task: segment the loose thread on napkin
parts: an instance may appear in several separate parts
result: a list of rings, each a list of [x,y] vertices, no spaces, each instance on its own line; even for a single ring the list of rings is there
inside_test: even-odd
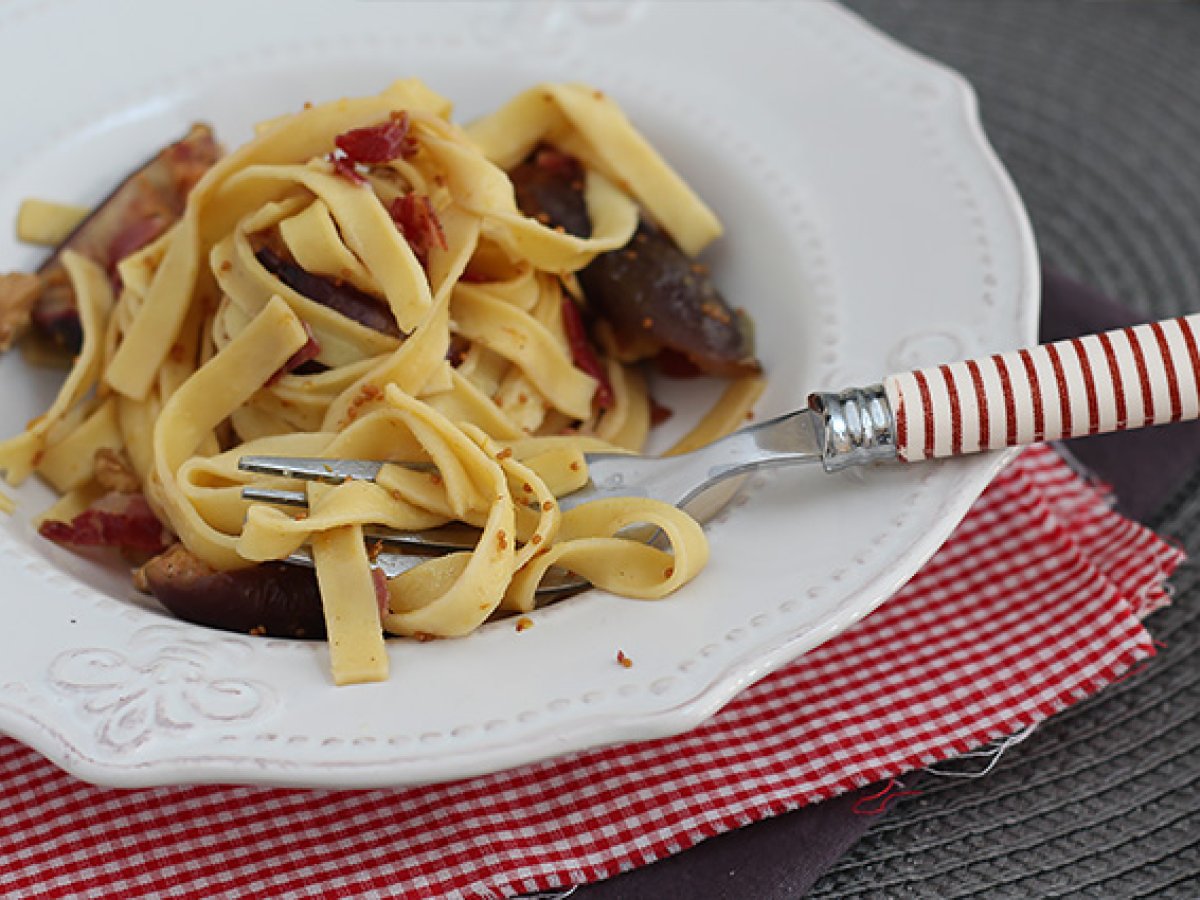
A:
[[[916,790],[904,790],[904,785],[901,779],[891,777],[880,791],[860,798],[852,805],[852,812],[857,815],[870,816],[876,816],[884,814],[894,802],[904,797],[921,795],[922,791]],[[867,804],[877,801],[877,805],[870,808]]]
[[[1113,679],[1112,684],[1118,684],[1135,679],[1142,675],[1151,666],[1154,661],[1154,656],[1150,656],[1137,663],[1124,673]],[[1168,647],[1166,643],[1158,639],[1154,639],[1151,644],[1156,651],[1164,650]]]
[[[938,777],[972,779],[984,778],[995,769],[1007,751],[1029,739],[1039,726],[1032,724],[992,743],[981,749],[965,753],[939,764],[934,764],[924,767],[923,772]],[[987,760],[985,766],[977,771],[959,770],[951,767],[965,760],[983,759]]]

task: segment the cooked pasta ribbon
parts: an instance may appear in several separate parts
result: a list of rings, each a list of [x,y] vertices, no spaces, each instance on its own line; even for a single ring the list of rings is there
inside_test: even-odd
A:
[[[498,166],[508,170],[523,160],[539,142],[548,141],[586,164],[590,175],[596,173],[627,190],[690,256],[696,254],[723,233],[719,220],[633,126],[618,105],[603,93],[581,84],[540,85],[519,95],[499,110],[471,124],[468,134]]]
[[[78,407],[95,386],[103,364],[102,341],[106,318],[113,303],[112,294],[107,277],[101,268],[90,260],[68,250],[63,261],[75,293],[83,334],[83,346],[50,408],[35,420],[19,435],[0,444],[0,468],[5,470],[9,484],[17,485],[31,474],[47,451],[51,431]]]
[[[63,495],[48,516],[70,520],[103,495],[93,460],[120,452],[155,513],[191,554],[215,570],[236,570],[311,547],[328,632],[332,678],[337,684],[381,680],[389,673],[384,633],[428,638],[465,636],[500,611],[531,611],[539,584],[551,566],[565,567],[605,590],[645,599],[665,597],[696,576],[709,556],[702,529],[680,510],[645,498],[605,499],[562,511],[557,499],[587,484],[586,451],[642,448],[649,432],[652,403],[641,371],[616,359],[583,367],[563,325],[563,303],[579,297],[573,274],[600,254],[626,246],[644,212],[693,255],[721,233],[716,218],[606,96],[578,84],[540,85],[465,130],[450,121],[450,103],[416,80],[405,80],[375,96],[324,103],[262,123],[254,138],[216,163],[191,190],[183,216],[164,235],[119,262],[117,278],[76,253],[63,258],[81,316],[83,348],[51,407],[21,434],[0,444],[0,466],[15,485],[36,470]],[[521,213],[507,173],[544,142],[578,158],[592,234],[583,239]],[[388,462],[374,483],[308,484],[304,511],[243,500],[244,486],[296,489],[296,482],[240,471],[237,459],[246,454],[373,458]],[[373,529],[415,530],[463,522],[478,531],[473,549],[430,559],[381,585],[363,535]],[[738,425],[761,385],[739,382],[684,444],[705,442]],[[660,537],[650,545],[629,536],[639,524]],[[603,376],[613,396],[602,410],[595,398]]]

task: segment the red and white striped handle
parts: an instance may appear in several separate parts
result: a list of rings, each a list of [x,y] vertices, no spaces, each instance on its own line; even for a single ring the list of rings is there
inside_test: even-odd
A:
[[[913,461],[1200,418],[1200,313],[964,362],[936,366],[886,378],[883,384],[895,418],[897,451],[900,460]]]

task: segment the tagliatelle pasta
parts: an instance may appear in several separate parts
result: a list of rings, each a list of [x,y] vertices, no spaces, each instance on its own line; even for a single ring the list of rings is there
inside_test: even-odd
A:
[[[261,124],[252,140],[207,168],[169,229],[106,266],[71,250],[62,254],[84,339],[71,371],[50,410],[0,447],[0,466],[15,485],[36,471],[63,495],[45,520],[90,527],[111,527],[112,466],[125,472],[157,522],[205,571],[238,572],[311,546],[336,683],[381,680],[388,675],[383,633],[427,638],[464,636],[499,612],[529,612],[547,568],[565,567],[606,590],[644,600],[665,597],[697,575],[709,552],[700,526],[680,510],[649,499],[606,499],[561,512],[556,498],[587,484],[585,451],[643,447],[656,409],[640,366],[616,345],[594,347],[579,323],[598,314],[583,307],[578,274],[604,253],[634,253],[646,219],[692,256],[721,233],[717,219],[605,95],[581,85],[540,85],[465,130],[450,121],[450,103],[416,80],[403,80],[377,95],[312,106]],[[236,461],[248,454],[391,460],[374,483],[308,484],[306,511],[245,501],[244,486],[296,487],[296,483],[240,471]],[[575,182],[591,231],[581,235],[519,207],[510,173],[541,147],[550,147],[579,166]],[[376,528],[416,530],[463,522],[479,530],[475,549],[433,558],[384,583],[374,571],[364,533]],[[685,442],[696,447],[738,427],[763,385],[752,372],[739,380]],[[651,547],[627,536],[641,523],[666,537]]]

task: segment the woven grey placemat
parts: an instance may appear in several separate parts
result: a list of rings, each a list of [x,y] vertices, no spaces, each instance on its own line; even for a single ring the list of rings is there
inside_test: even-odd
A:
[[[1200,310],[1200,4],[1179,2],[1088,2],[1084,0],[848,0],[846,4],[901,40],[958,69],[977,87],[988,135],[1016,181],[1031,214],[1045,266],[1097,287],[1151,319]],[[924,777],[919,796],[903,802],[814,887],[811,897],[863,898],[1200,897],[1200,563],[1191,562],[1175,576],[1175,605],[1150,619],[1151,632],[1167,645],[1145,670],[1044,724],[1022,743],[1009,748],[988,776],[974,780]],[[1151,522],[1159,532],[1182,541],[1194,560],[1200,560],[1200,480],[1192,479]]]

